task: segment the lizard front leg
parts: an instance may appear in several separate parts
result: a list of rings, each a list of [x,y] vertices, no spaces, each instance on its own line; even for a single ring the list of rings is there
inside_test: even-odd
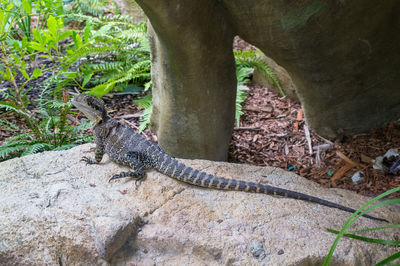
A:
[[[105,152],[104,151],[104,145],[101,143],[96,143],[95,158],[83,156],[81,159],[81,161],[83,161],[87,163],[88,164],[99,164],[102,159]]]
[[[146,165],[143,163],[141,154],[137,152],[129,152],[126,154],[126,158],[128,161],[129,166],[131,167],[133,171],[123,172],[121,172],[118,174],[113,175],[109,180],[110,183],[113,180],[121,178],[130,177],[134,178],[136,183],[141,180],[145,177],[145,169]]]

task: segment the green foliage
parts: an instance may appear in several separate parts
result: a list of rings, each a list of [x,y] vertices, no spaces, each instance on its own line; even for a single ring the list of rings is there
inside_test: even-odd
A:
[[[71,107],[62,88],[67,85],[77,85],[82,89],[89,87],[95,95],[101,96],[113,89],[122,89],[129,83],[144,84],[150,80],[150,59],[145,23],[134,24],[130,18],[118,15],[114,16],[103,16],[105,1],[74,1],[75,10],[63,15],[63,1],[36,0],[8,1],[0,0],[0,78],[5,81],[7,86],[0,92],[3,99],[0,103],[0,109],[14,113],[23,124],[18,124],[2,119],[0,123],[5,129],[13,131],[17,135],[6,140],[0,148],[0,160],[47,150],[55,150],[69,148],[79,143],[88,142],[91,138],[83,134],[89,123],[84,123],[77,127],[72,127],[67,117]],[[42,76],[45,72],[51,76],[45,80],[41,97],[33,104],[40,109],[33,112],[28,109],[28,105],[32,104],[28,96],[30,82]],[[76,29],[72,30],[64,28],[64,20],[72,18],[86,26],[82,30]],[[39,58],[47,58],[51,60],[51,67],[35,62]],[[62,42],[71,36],[72,43],[62,50]],[[97,18],[89,15],[101,15]]]
[[[248,82],[250,74],[253,72],[253,68],[246,66],[248,65],[237,63],[236,67],[237,87],[237,88],[235,115],[236,124],[239,128],[240,124],[240,119],[241,115],[243,115],[242,107],[243,101],[244,103],[247,98],[248,92],[248,87],[244,86],[243,85]]]
[[[30,89],[26,87],[29,82],[42,76],[44,72],[53,72],[52,68],[46,68],[33,63],[39,52],[41,57],[47,57],[54,60],[53,54],[60,54],[59,42],[68,37],[72,33],[68,31],[62,31],[63,26],[63,22],[61,18],[56,18],[51,15],[42,17],[47,17],[46,23],[47,29],[38,30],[34,28],[32,31],[33,40],[29,41],[28,32],[22,31],[21,25],[19,20],[12,16],[14,14],[9,7],[8,20],[2,25],[9,25],[2,28],[8,30],[8,32],[2,30],[1,35],[4,39],[0,40],[0,77],[10,85],[10,87],[6,87],[1,91],[1,95],[4,101],[0,101],[0,108],[8,112],[13,112],[26,125],[21,127],[14,123],[0,119],[0,123],[7,129],[12,130],[18,134],[8,139],[0,148],[0,159],[6,159],[61,147],[67,144],[75,143],[76,139],[71,139],[69,135],[73,129],[66,126],[66,117],[69,112],[69,108],[65,103],[59,108],[58,112],[54,112],[49,108],[54,107],[54,102],[57,97],[55,92],[52,102],[47,102],[48,109],[43,109],[39,110],[39,115],[35,114],[26,107],[31,103],[28,97]],[[35,10],[41,10],[39,5],[44,5],[47,1],[21,1],[25,12],[30,14]],[[24,35],[21,40],[15,39],[16,36],[21,37],[14,32],[22,32]],[[19,75],[19,82],[15,81]],[[11,23],[14,19],[17,23]],[[39,100],[44,101],[43,96]],[[22,129],[28,129],[27,133]],[[38,4],[33,7],[33,3]],[[17,26],[20,28],[11,28]]]
[[[236,66],[241,65],[248,67],[253,67],[257,68],[270,83],[276,86],[279,90],[282,96],[286,96],[282,89],[280,85],[279,81],[274,71],[261,57],[260,57],[256,55],[261,53],[262,52],[251,50],[235,50],[234,53],[236,64]]]
[[[93,137],[84,135],[85,130],[91,125],[88,121],[83,123],[78,126],[74,126],[69,123],[67,115],[70,113],[71,106],[65,92],[61,96],[53,93],[52,98],[44,92],[37,101],[39,108],[39,116],[36,117],[26,111],[20,110],[11,99],[5,102],[0,102],[0,108],[14,112],[24,118],[25,124],[28,128],[28,133],[25,128],[9,121],[0,119],[0,124],[4,129],[12,131],[16,133],[15,137],[8,138],[0,147],[0,160],[10,159],[15,157],[28,155],[48,150],[57,150],[68,149],[76,145],[90,141]]]
[[[139,107],[144,109],[143,113],[140,119],[139,132],[139,133],[145,130],[148,125],[149,125],[152,111],[152,93],[150,92],[144,97],[140,99],[134,101]]]
[[[86,24],[82,31],[72,31],[72,38],[73,42],[71,46],[67,47],[67,57],[63,63],[64,77],[59,86],[65,86],[71,84],[77,85],[81,89],[90,89],[91,94],[100,97],[113,90],[124,90],[129,84],[141,87],[151,79],[150,70],[150,55],[149,46],[146,33],[147,31],[146,23],[134,23],[131,17],[120,15],[111,15],[95,17],[79,14],[71,14],[67,17],[82,21]],[[76,70],[66,70],[72,68]]]
[[[325,260],[323,266],[328,265],[330,261],[336,247],[341,237],[343,236],[371,243],[375,243],[385,245],[400,246],[400,240],[387,240],[371,238],[356,235],[356,233],[364,232],[369,231],[375,231],[389,229],[400,228],[400,224],[386,226],[353,231],[351,232],[347,232],[351,225],[355,223],[361,215],[365,214],[376,208],[388,205],[400,204],[400,199],[394,199],[383,201],[379,201],[380,199],[385,197],[390,194],[400,191],[400,188],[395,188],[381,194],[369,201],[355,212],[345,223],[340,231],[337,231],[332,229],[328,229],[329,232],[337,234],[337,236]],[[392,262],[400,257],[400,251],[390,256],[377,263],[376,265],[386,265],[391,262]]]
[[[12,1],[0,0],[0,40],[9,39],[21,40],[25,38],[30,42],[32,39],[32,29],[40,30],[44,28],[47,20],[50,15],[61,15],[63,12],[63,7],[62,0],[50,1],[52,0],[14,0]]]
[[[75,0],[67,3],[71,4],[72,8],[71,8],[75,13],[88,15],[95,16],[102,16],[105,12],[107,10],[106,6],[109,1],[105,0],[101,1],[97,0]]]
[[[242,104],[247,98],[247,88],[243,85],[248,82],[248,78],[253,71],[253,68],[257,68],[270,83],[275,85],[280,91],[283,96],[285,95],[283,91],[280,86],[279,82],[275,73],[271,67],[263,60],[256,55],[261,52],[250,50],[234,50],[235,61],[236,65],[236,74],[238,85],[237,89],[236,104],[235,116],[236,124],[239,128],[240,124],[240,118],[243,113],[242,110]]]

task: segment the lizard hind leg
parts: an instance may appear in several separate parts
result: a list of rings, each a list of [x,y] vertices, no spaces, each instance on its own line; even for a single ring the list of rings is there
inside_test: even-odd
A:
[[[113,180],[128,177],[134,178],[136,183],[140,181],[145,177],[145,173],[143,168],[141,168],[141,171],[135,170],[137,171],[133,171],[121,172],[118,174],[113,175],[109,180],[108,182],[110,182]]]
[[[113,175],[109,180],[110,183],[113,180],[128,177],[134,178],[136,183],[142,180],[145,176],[145,165],[140,158],[139,154],[135,152],[128,152],[126,156],[129,165],[132,169],[132,171],[122,172],[118,174]]]

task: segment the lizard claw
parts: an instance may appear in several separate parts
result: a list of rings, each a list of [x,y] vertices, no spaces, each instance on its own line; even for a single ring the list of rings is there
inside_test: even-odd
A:
[[[109,183],[113,180],[120,178],[121,178],[120,174],[116,174],[112,176],[108,181]]]
[[[141,184],[141,183],[143,180],[145,176],[143,175],[139,176],[138,175],[135,179],[135,185],[136,187]]]
[[[83,156],[80,161],[83,161],[87,163],[85,164],[94,164],[95,162],[93,159],[85,156]]]

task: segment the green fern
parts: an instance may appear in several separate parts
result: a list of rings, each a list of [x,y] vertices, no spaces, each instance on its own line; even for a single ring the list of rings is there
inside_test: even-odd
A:
[[[51,144],[47,143],[33,143],[35,144],[30,143],[30,145],[28,145],[26,149],[21,155],[22,156],[30,155],[33,154],[44,151],[49,150],[50,150],[53,148]]]
[[[85,1],[83,0],[76,0],[72,2],[73,8],[73,10],[78,13],[83,14],[88,14],[96,16],[100,16],[103,15],[106,10],[106,3],[109,1],[89,0]]]
[[[244,103],[247,98],[248,93],[248,89],[246,86],[242,86],[249,81],[250,74],[253,72],[253,68],[247,66],[242,64],[237,64],[236,68],[237,86],[236,105],[235,112],[235,116],[236,124],[239,128],[240,124],[240,118],[243,114],[242,107],[243,101]]]
[[[70,112],[71,105],[65,97],[66,93],[64,91],[63,95],[58,95],[59,91],[48,88],[44,88],[42,91],[38,100],[36,100],[38,109],[35,113],[38,117],[34,117],[31,115],[24,117],[25,123],[30,124],[35,123],[35,127],[36,131],[31,130],[27,132],[21,127],[11,122],[4,120],[0,120],[0,125],[7,130],[12,130],[16,135],[7,139],[0,147],[0,160],[10,159],[16,157],[28,155],[49,150],[57,150],[66,149],[92,140],[92,136],[87,136],[85,133],[86,129],[90,127],[90,122],[85,120],[78,126],[74,126],[68,123],[67,116]],[[10,105],[2,105],[0,108],[8,109],[17,113],[18,108],[10,108]],[[56,100],[62,98],[64,100]]]
[[[90,93],[100,97],[112,90],[121,90],[132,84],[138,86],[143,86],[151,79],[150,70],[150,50],[147,35],[147,28],[146,23],[134,23],[130,16],[118,15],[110,15],[95,17],[79,14],[71,14],[67,16],[85,21],[86,25],[83,31],[83,36],[73,33],[74,45],[66,49],[70,56],[63,64],[63,70],[74,68],[78,70],[66,74],[63,81],[57,84],[59,87],[78,84],[81,89],[90,88]],[[77,64],[77,68],[73,67]]]
[[[134,101],[139,107],[139,108],[143,108],[144,110],[140,119],[139,132],[139,133],[145,130],[150,123],[151,116],[152,110],[152,94],[151,92],[142,98]]]
[[[11,122],[6,120],[0,119],[0,126],[4,129],[2,130],[6,130],[14,132],[22,133],[24,130],[22,128],[15,124]]]
[[[269,82],[278,88],[282,96],[286,96],[282,89],[280,85],[279,81],[274,71],[261,57],[256,56],[262,52],[251,50],[234,50],[234,54],[236,62],[236,65],[241,64],[248,67],[254,67],[258,69]]]

